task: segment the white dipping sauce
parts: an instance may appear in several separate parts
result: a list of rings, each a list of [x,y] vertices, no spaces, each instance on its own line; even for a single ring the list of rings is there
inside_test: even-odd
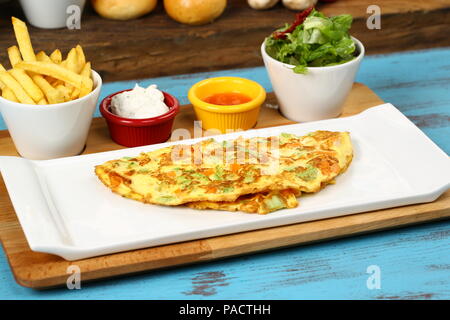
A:
[[[162,92],[158,90],[156,85],[151,85],[147,88],[143,88],[136,84],[133,90],[123,92],[114,96],[111,101],[111,112],[123,118],[136,119],[140,119],[156,117],[167,113],[169,110],[168,106],[164,103],[164,97]]]

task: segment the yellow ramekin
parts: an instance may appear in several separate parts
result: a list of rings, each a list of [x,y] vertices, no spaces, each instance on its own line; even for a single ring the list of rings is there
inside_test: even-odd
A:
[[[203,129],[208,130],[217,129],[223,133],[240,130],[246,130],[252,128],[256,124],[261,106],[266,99],[266,93],[263,87],[255,81],[237,77],[218,77],[202,80],[191,87],[188,93],[188,98],[193,106],[198,120],[201,120]],[[205,102],[204,99],[211,95],[225,92],[233,92],[245,94],[253,100],[246,103],[237,105],[216,105]]]

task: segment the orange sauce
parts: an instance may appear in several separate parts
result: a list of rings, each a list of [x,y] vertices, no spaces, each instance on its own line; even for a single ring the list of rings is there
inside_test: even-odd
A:
[[[237,105],[241,104],[246,103],[252,100],[251,98],[244,94],[235,92],[226,92],[224,93],[220,93],[214,94],[203,99],[205,102],[216,105]]]

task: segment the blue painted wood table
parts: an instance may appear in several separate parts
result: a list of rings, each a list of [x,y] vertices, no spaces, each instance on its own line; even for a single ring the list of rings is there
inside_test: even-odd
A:
[[[80,291],[63,288],[39,291],[22,287],[15,282],[3,252],[0,250],[0,299],[7,299],[450,299],[450,220],[423,225],[297,247],[150,273],[92,283],[83,283]],[[450,153],[450,48],[365,57],[357,80],[367,85],[384,100],[394,104],[448,154]],[[258,81],[270,92],[271,86],[263,67],[142,80],[141,85],[153,83],[181,98],[181,103],[187,103],[186,92],[192,84],[207,76],[230,75],[242,76]],[[101,96],[132,86],[134,82],[105,83]],[[380,288],[366,285],[374,266],[380,270]],[[5,129],[4,123],[0,121],[0,129]]]

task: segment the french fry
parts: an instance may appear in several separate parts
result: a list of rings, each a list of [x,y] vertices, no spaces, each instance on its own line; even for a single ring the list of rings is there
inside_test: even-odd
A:
[[[37,104],[40,105],[44,105],[48,104],[46,99],[44,98],[40,100],[40,102],[39,100]]]
[[[31,42],[27,27],[25,23],[19,19],[12,17],[12,22],[15,35],[21,54],[24,61],[36,61],[36,58]]]
[[[92,79],[85,77],[83,77],[82,85],[81,87],[79,96],[80,98],[85,96],[91,92],[93,88],[93,83]]]
[[[61,93],[63,96],[65,101],[70,101],[71,99],[71,93],[69,89],[65,86],[61,84],[57,86],[56,85],[56,89],[61,92]]]
[[[73,88],[75,89],[72,91],[70,96],[71,100],[74,100],[80,97],[81,90],[77,88]]]
[[[0,81],[2,81],[6,86],[12,90],[17,99],[20,103],[29,104],[34,104],[33,100],[27,93],[19,83],[15,80],[13,76],[6,71],[1,71],[0,74]]]
[[[40,88],[35,84],[30,76],[22,69],[12,69],[8,71],[21,85],[30,97],[36,102],[38,102],[44,98],[44,94]]]
[[[64,81],[54,78],[50,76],[45,76],[45,78],[55,89],[58,85],[62,84],[63,85],[65,84]]]
[[[67,69],[73,72],[78,74],[79,73],[78,68],[79,70],[78,63],[77,52],[75,48],[72,48],[69,52],[66,60],[67,62],[67,66],[66,64]]]
[[[84,79],[89,79],[84,81],[80,90],[80,97],[82,97],[88,94],[92,91],[93,87],[93,82],[91,78],[91,71],[92,73],[91,67],[91,63],[89,62],[87,62],[84,66],[80,74],[83,78]]]
[[[46,75],[61,80],[74,86],[78,88],[82,88],[81,87],[83,80],[82,76],[72,71],[68,70],[61,66],[53,63],[43,62],[39,61],[25,62],[26,61],[19,63],[15,66],[22,69],[40,74]]]
[[[13,67],[18,63],[22,61],[23,61],[18,47],[14,45],[14,46],[9,47],[7,50],[9,59],[12,67]]]
[[[0,63],[0,84],[1,96],[10,100],[26,104],[37,104],[42,105],[60,103],[73,100],[84,96],[93,91],[93,85],[91,63],[86,61],[86,57],[83,49],[79,44],[70,50],[64,61],[60,49],[55,49],[49,56],[43,50],[35,54],[31,41],[29,32],[26,23],[12,16],[11,19],[17,44],[8,48],[7,50],[12,69],[6,70]]]
[[[76,49],[78,62],[78,66],[79,68],[78,73],[80,73],[85,65],[86,64],[86,60],[84,52],[81,46],[79,45],[77,45],[75,49]]]
[[[91,77],[91,71],[92,71],[91,67],[91,63],[90,62],[86,62],[84,66],[80,74],[81,74],[81,76],[89,78]]]
[[[61,80],[57,79],[52,79],[51,83],[49,80],[49,82],[52,86],[56,88],[57,86],[61,85],[65,85],[65,82]]]
[[[0,89],[2,90],[7,87],[6,86],[4,83],[0,81]],[[5,71],[7,70],[4,68],[2,64],[0,64],[0,72]]]
[[[62,55],[60,50],[58,49],[57,49],[53,51],[50,55],[51,60],[55,63],[58,64],[60,64],[62,60]]]
[[[68,83],[64,83],[64,85],[67,89],[70,94],[70,99],[73,100],[77,98],[78,98],[80,90],[72,85]]]
[[[2,90],[2,97],[6,99],[14,102],[18,102],[17,98],[11,89],[7,87],[4,87]]]
[[[39,75],[34,75],[32,78],[33,80],[40,88],[44,93],[47,100],[50,104],[59,103],[64,102],[64,98],[61,92],[54,88],[45,80],[43,76]]]
[[[53,63],[53,62],[49,56],[43,51],[41,51],[37,53],[36,56],[37,61],[46,62],[48,62]]]

